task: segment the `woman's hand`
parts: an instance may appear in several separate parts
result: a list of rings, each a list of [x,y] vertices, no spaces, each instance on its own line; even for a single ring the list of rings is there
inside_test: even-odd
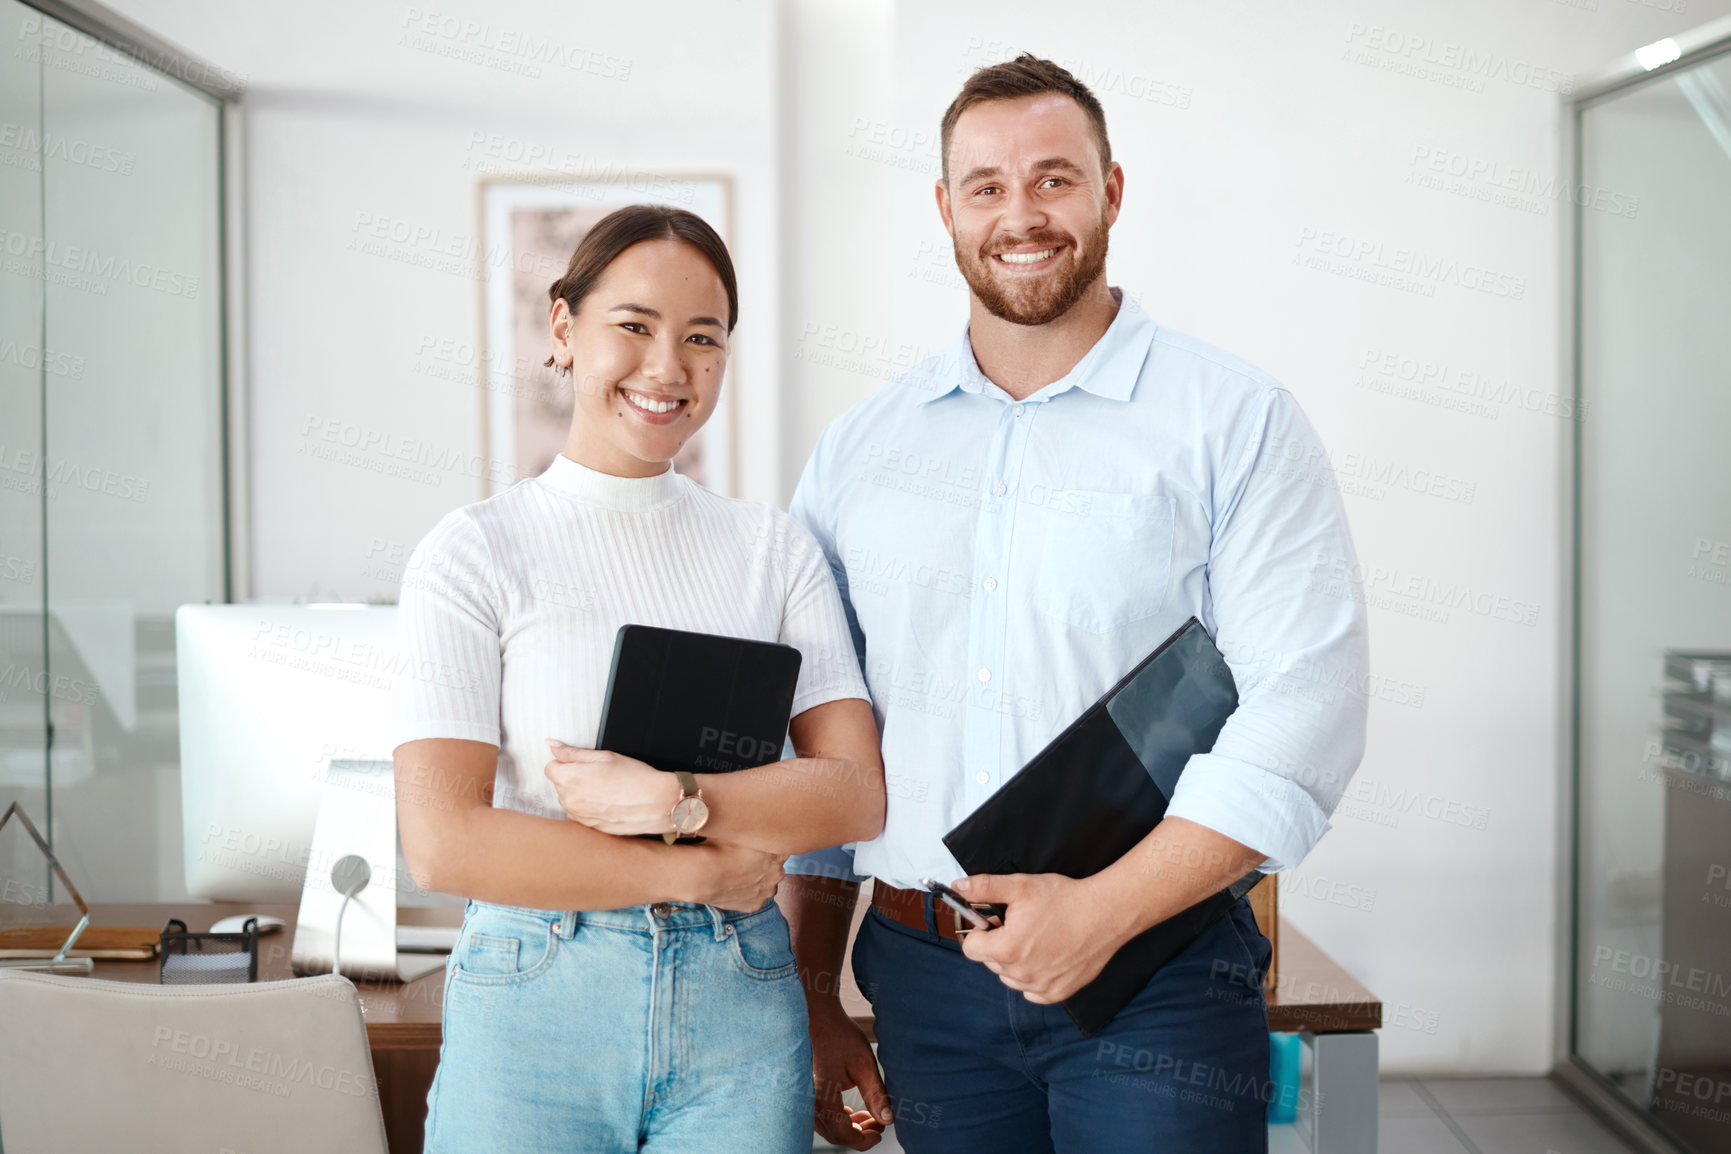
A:
[[[782,877],[786,855],[767,852],[745,845],[722,843],[711,840],[697,845],[679,847],[678,852],[689,855],[696,869],[693,875],[697,889],[687,900],[728,910],[754,912],[773,896]]]
[[[609,751],[582,749],[549,739],[554,758],[543,770],[556,789],[561,805],[569,818],[604,833],[616,835],[661,834],[674,831],[671,810],[682,794],[677,778],[672,773],[663,773],[640,761]]]

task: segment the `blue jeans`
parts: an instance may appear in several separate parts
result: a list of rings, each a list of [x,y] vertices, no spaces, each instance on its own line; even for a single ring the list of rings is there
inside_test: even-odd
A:
[[[533,1151],[716,1151],[809,1152],[812,1144],[813,1075],[806,1010],[785,921],[773,901],[751,914],[673,903],[590,912],[530,910],[471,901],[447,968],[440,1061],[428,1101],[425,1148],[428,1154]]]
[[[853,953],[854,976],[874,1009],[879,1053],[900,1144],[910,1154],[1000,1154],[1095,1154],[1102,1151],[1208,1151],[1212,1154],[1266,1154],[1270,1058],[1267,1016],[1261,981],[1272,951],[1243,900],[1169,964],[1097,1035],[1085,1039],[1060,1006],[1034,1004],[934,933],[921,933],[868,910]]]

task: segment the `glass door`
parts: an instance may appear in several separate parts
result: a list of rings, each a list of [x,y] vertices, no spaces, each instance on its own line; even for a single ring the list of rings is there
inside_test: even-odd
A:
[[[178,78],[189,72],[148,48],[151,65],[105,41],[102,28],[78,29],[15,0],[0,0],[0,35],[15,48],[0,78],[0,207],[5,266],[0,287],[0,661],[0,804],[20,798],[88,901],[168,900],[183,895],[173,619],[176,605],[228,599],[224,457],[223,100]],[[9,829],[0,842],[0,889],[63,901]]]
[[[50,736],[57,853],[79,887],[99,900],[152,900],[180,893],[182,868],[173,613],[180,603],[226,600],[224,535],[220,102],[48,18],[43,18],[44,218],[51,262],[44,296],[49,347],[75,358],[78,371],[45,376],[46,457],[50,470],[46,532],[49,665],[69,694]]]
[[[1574,1057],[1681,1150],[1731,1151],[1731,96],[1731,55],[1719,55],[1632,83],[1584,102],[1578,109],[1578,396],[1577,451],[1574,957],[1571,1035]]]

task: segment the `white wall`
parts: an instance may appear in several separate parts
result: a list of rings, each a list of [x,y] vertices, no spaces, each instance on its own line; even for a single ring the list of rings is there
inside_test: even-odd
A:
[[[894,109],[892,6],[885,0],[789,0],[783,10],[782,149],[784,268],[782,285],[783,461],[780,501],[785,507],[820,430],[846,407],[896,375],[907,363],[859,350],[868,339],[879,349],[889,341],[893,279],[898,273],[890,226],[891,168],[855,155],[868,149],[874,127],[890,123]]]
[[[305,421],[328,418],[479,447],[474,390],[428,377],[416,351],[427,335],[477,333],[473,284],[344,251],[357,213],[393,214],[449,232],[472,231],[473,178],[465,145],[474,130],[556,142],[604,161],[736,172],[742,288],[747,496],[784,500],[822,424],[918,356],[953,339],[966,304],[931,203],[937,119],[967,70],[1026,48],[1069,62],[1101,95],[1129,181],[1109,271],[1164,323],[1214,342],[1273,371],[1294,390],[1336,454],[1372,596],[1374,670],[1390,687],[1375,707],[1357,794],[1283,893],[1291,916],[1386,1001],[1385,1070],[1540,1072],[1550,1064],[1556,843],[1561,445],[1567,422],[1527,409],[1566,389],[1558,363],[1562,202],[1539,195],[1496,204],[1484,178],[1425,188],[1425,156],[1561,176],[1562,95],[1508,79],[1557,80],[1731,10],[1731,0],[1152,2],[960,5],[874,0],[655,4],[656,16],[513,0],[463,11],[498,28],[557,28],[633,65],[628,83],[565,74],[535,83],[397,45],[404,5],[314,3],[237,12],[218,1],[123,0],[126,14],[249,80],[254,592],[280,596],[381,595],[395,586],[389,555],[477,490],[458,476],[430,486],[320,465],[297,452]],[[1530,626],[1454,608],[1429,621],[1407,585],[1465,587],[1532,607]],[[1427,263],[1492,271],[1499,296],[1433,278],[1395,287],[1359,279],[1413,250]],[[1490,60],[1488,79],[1447,62],[1429,79],[1376,66],[1418,38],[1422,58]],[[1440,473],[1473,498],[1453,501],[1379,480],[1383,466]],[[1432,378],[1398,381],[1403,362],[1442,366]]]

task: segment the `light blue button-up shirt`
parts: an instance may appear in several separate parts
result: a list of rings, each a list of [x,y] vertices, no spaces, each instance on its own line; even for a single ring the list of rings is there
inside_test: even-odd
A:
[[[1295,866],[1319,839],[1364,750],[1368,631],[1345,512],[1324,449],[1290,393],[1258,369],[1156,324],[1126,295],[1106,333],[1067,375],[1017,402],[979,371],[967,334],[845,413],[821,434],[790,507],[821,543],[839,584],[881,735],[888,796],[886,826],[879,838],[790,860],[790,872],[871,875],[903,888],[964,873],[940,839],[1173,631],[1194,615],[1213,636],[1233,672],[1241,701],[1211,751],[1188,761],[1167,812],[1212,828],[1268,856],[1265,871]]]

